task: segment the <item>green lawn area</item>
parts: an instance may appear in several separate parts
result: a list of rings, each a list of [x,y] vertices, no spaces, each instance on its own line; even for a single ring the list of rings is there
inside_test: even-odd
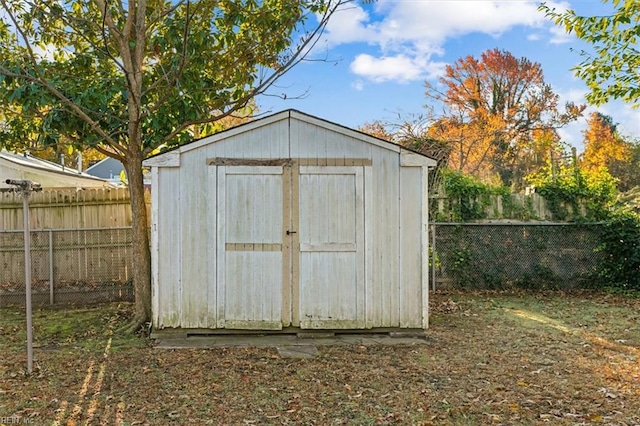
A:
[[[425,425],[530,424],[638,424],[640,420],[640,300],[599,293],[435,293],[431,300],[432,317],[426,344],[391,346],[321,346],[317,357],[310,359],[282,359],[275,349],[231,348],[166,350],[155,348],[147,338],[119,335],[114,331],[127,322],[131,305],[104,305],[96,308],[41,310],[34,311],[34,374],[25,376],[26,357],[23,309],[0,309],[0,423],[43,424],[165,425],[171,422],[201,424],[321,424],[421,424]]]

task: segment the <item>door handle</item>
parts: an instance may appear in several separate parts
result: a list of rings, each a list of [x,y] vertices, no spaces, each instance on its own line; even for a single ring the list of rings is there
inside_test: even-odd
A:
[[[294,231],[287,230],[286,233],[288,235],[294,234],[298,232]]]

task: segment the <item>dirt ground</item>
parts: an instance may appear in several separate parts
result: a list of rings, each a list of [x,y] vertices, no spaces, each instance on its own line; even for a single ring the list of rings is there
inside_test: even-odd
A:
[[[326,425],[330,424],[515,425],[543,424],[579,425],[588,424],[627,425],[640,424],[640,300],[601,293],[435,293],[431,300],[431,324],[425,344],[320,346],[314,359],[281,358],[275,348],[156,349],[145,337],[119,335],[113,331],[127,322],[132,305],[105,305],[95,308],[37,311],[34,316],[35,368],[33,375],[25,375],[26,358],[23,310],[0,309],[0,424],[112,425],[217,424]]]

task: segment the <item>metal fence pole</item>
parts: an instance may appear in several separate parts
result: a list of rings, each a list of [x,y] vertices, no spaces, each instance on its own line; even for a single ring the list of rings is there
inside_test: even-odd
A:
[[[32,315],[32,296],[31,292],[32,278],[31,251],[30,231],[29,227],[30,223],[29,198],[32,192],[41,190],[41,184],[28,180],[24,180],[6,179],[5,183],[14,186],[13,190],[20,193],[23,198],[23,217],[24,239],[25,277],[26,313],[27,331],[27,371],[29,374],[33,372],[33,338]]]
[[[53,272],[54,274],[53,255],[53,231],[50,229],[48,233],[49,235],[49,284],[50,300],[50,304],[53,305],[54,303],[54,277]]]
[[[31,264],[30,241],[29,216],[29,193],[26,191],[23,195],[23,206],[24,234],[25,256],[25,272],[26,294],[27,345],[27,369],[30,374],[33,370],[33,336],[32,321],[31,286]]]

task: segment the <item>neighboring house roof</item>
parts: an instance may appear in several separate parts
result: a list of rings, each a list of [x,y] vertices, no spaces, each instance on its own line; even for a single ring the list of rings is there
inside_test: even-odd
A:
[[[378,138],[369,134],[304,113],[294,109],[289,109],[252,121],[248,122],[188,143],[156,155],[150,157],[142,163],[146,166],[158,166],[169,165],[176,166],[175,162],[181,153],[189,151],[211,143],[226,139],[227,137],[250,131],[260,127],[265,126],[277,121],[291,118],[312,123],[321,127],[359,139],[365,142],[372,143],[381,147],[395,151],[409,152],[413,155],[417,156],[420,162],[429,167],[435,167],[437,164],[436,160],[422,153],[386,140]]]
[[[85,170],[85,173],[94,176],[104,179],[116,184],[121,184],[121,172],[125,170],[123,164],[119,161],[111,157],[107,157],[93,165]]]
[[[67,187],[84,188],[108,187],[113,186],[107,181],[85,173],[79,172],[72,168],[66,168],[58,164],[54,163],[31,156],[27,153],[20,154],[2,150],[0,153],[0,187],[5,188],[10,186],[5,183],[5,179],[27,179],[40,183],[43,188],[52,187]]]
[[[85,173],[104,179],[117,186],[125,186],[126,184],[122,179],[121,173],[125,171],[124,165],[119,161],[110,157],[108,157],[95,164],[85,170]],[[149,173],[143,171],[143,180],[145,185],[149,186],[151,183],[151,179]]]

